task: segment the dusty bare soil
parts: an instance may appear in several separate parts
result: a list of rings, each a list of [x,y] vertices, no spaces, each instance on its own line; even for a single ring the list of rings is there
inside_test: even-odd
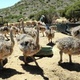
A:
[[[14,47],[14,50],[11,56],[8,57],[8,63],[5,65],[3,70],[0,70],[0,80],[80,80],[80,55],[77,55],[72,57],[73,61],[73,64],[69,64],[68,61],[68,55],[64,54],[63,57],[63,63],[60,65],[58,65],[59,58],[60,54],[59,56],[59,50],[55,47],[57,46],[54,46],[52,47],[53,55],[52,57],[44,57],[42,58],[36,57],[37,60],[36,60],[39,65],[39,67],[36,66],[34,62],[29,62],[28,65],[25,65],[23,61],[23,55],[21,51],[19,49],[15,38],[15,43],[16,43]],[[45,45],[49,42],[48,41],[46,37],[42,37],[42,35],[40,32],[40,45],[43,46],[47,46]],[[53,41],[54,42],[58,39],[63,37],[67,37],[68,36],[57,32],[56,31]]]

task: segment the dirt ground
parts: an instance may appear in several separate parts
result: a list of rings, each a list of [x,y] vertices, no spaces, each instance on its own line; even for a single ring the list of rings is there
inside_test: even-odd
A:
[[[52,57],[44,57],[42,58],[36,57],[37,60],[36,60],[39,66],[39,67],[36,66],[34,62],[29,62],[28,65],[25,65],[23,61],[23,55],[21,51],[19,49],[15,38],[15,43],[16,43],[14,47],[14,50],[11,56],[8,57],[8,62],[4,67],[4,69],[0,71],[0,80],[80,80],[80,55],[72,56],[72,59],[74,63],[72,65],[68,63],[69,57],[68,59],[68,55],[64,54],[63,55],[63,62],[60,66],[59,64],[58,66],[59,56],[60,58],[59,51],[56,47],[57,46],[54,46],[52,47],[53,55]],[[48,41],[46,37],[42,37],[42,35],[40,32],[40,45],[43,46],[47,46],[45,45],[49,42]],[[53,41],[54,42],[58,39],[63,37],[67,37],[68,36],[61,33],[56,32]]]

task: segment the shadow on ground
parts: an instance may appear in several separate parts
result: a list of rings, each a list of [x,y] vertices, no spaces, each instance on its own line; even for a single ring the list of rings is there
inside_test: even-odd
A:
[[[68,63],[62,63],[58,65],[65,69],[72,71],[75,71],[80,72],[80,64],[78,63],[70,63],[72,64]]]
[[[8,68],[2,68],[4,69],[0,70],[0,78],[5,79],[17,74],[24,74],[21,72],[19,72],[14,69]]]
[[[56,43],[50,42],[48,43],[47,44],[47,45],[53,47],[55,44]]]
[[[27,63],[33,62],[32,58],[31,57],[27,57],[26,59]],[[20,56],[19,59],[24,62],[24,56]],[[38,57],[36,60],[43,58],[44,57]]]
[[[50,79],[44,76],[44,71],[42,70],[43,69],[38,66],[30,65],[26,64],[25,66],[25,64],[21,64],[22,68],[26,71],[31,73],[29,74],[41,75],[42,76],[44,80],[48,80]]]

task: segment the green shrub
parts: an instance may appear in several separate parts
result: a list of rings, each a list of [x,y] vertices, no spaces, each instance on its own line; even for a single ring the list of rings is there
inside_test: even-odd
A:
[[[46,19],[46,23],[51,23],[52,21],[52,19],[55,13],[55,9],[52,5],[48,10],[43,10],[33,15],[31,15],[32,17],[33,18],[37,20],[39,20],[41,16],[41,15],[45,15]],[[31,18],[31,17],[30,16],[30,18]]]
[[[29,17],[29,19],[33,19],[35,15],[33,14],[32,13]]]
[[[23,16],[21,15],[10,15],[6,17],[3,19],[9,21],[7,22],[12,22],[12,19],[14,23],[14,20],[17,21],[21,18],[23,18]]]

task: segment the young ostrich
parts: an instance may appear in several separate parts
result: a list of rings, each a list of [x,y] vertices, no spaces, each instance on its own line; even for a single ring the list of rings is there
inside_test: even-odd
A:
[[[4,35],[7,40],[9,40],[9,37],[6,35],[10,33],[10,27],[6,26],[4,26],[0,28],[0,33]],[[14,28],[11,29],[13,29],[13,33],[14,35],[19,33],[20,32],[18,28],[14,26],[10,26]]]
[[[47,37],[49,42],[52,42],[52,40],[54,37],[54,35],[55,31],[50,28],[46,30],[45,33]]]
[[[20,33],[20,29],[17,27],[15,26],[10,27],[14,30],[13,31],[14,36],[15,36]]]
[[[45,23],[39,22],[38,21],[39,29],[41,32],[44,38],[44,33],[47,28],[46,27]]]
[[[4,40],[5,38],[6,37],[2,35],[4,34],[0,34],[0,40]]]
[[[8,33],[9,35],[10,29],[7,27],[9,26],[4,26],[0,28],[0,33],[4,34],[4,35],[7,39],[8,41],[9,39],[7,35]]]
[[[13,37],[13,31],[11,27],[10,32],[10,41],[6,41],[4,38],[4,36],[0,36],[0,57],[1,67],[3,67],[4,63],[3,65],[3,60],[5,60],[8,56],[12,54],[14,45],[15,43]]]
[[[37,36],[37,30],[34,28],[28,28],[24,27],[25,34],[27,34],[31,36],[35,39]]]
[[[17,36],[16,38],[19,45],[20,50],[23,52],[24,58],[24,62],[27,63],[26,59],[27,57],[31,57],[33,60],[33,62],[34,60],[36,64],[38,67],[38,65],[34,57],[32,56],[35,54],[38,52],[39,52],[40,48],[41,50],[39,43],[39,30],[37,26],[37,37],[35,39],[31,36],[27,34],[24,33]]]
[[[61,51],[59,52],[60,54],[60,58],[59,65],[62,61],[62,54],[64,53],[69,55],[69,62],[72,63],[72,61],[71,56],[74,55],[80,54],[80,26],[73,28],[71,32],[72,36],[73,37],[68,37],[57,40],[56,42],[57,48]]]
[[[31,28],[28,27],[24,27],[24,23],[23,19],[20,19],[21,25],[22,27],[20,29],[21,31],[19,32],[27,34],[33,37],[34,38],[38,37],[37,36],[37,30],[34,28],[29,27]],[[37,24],[37,23],[36,22],[36,24]]]

